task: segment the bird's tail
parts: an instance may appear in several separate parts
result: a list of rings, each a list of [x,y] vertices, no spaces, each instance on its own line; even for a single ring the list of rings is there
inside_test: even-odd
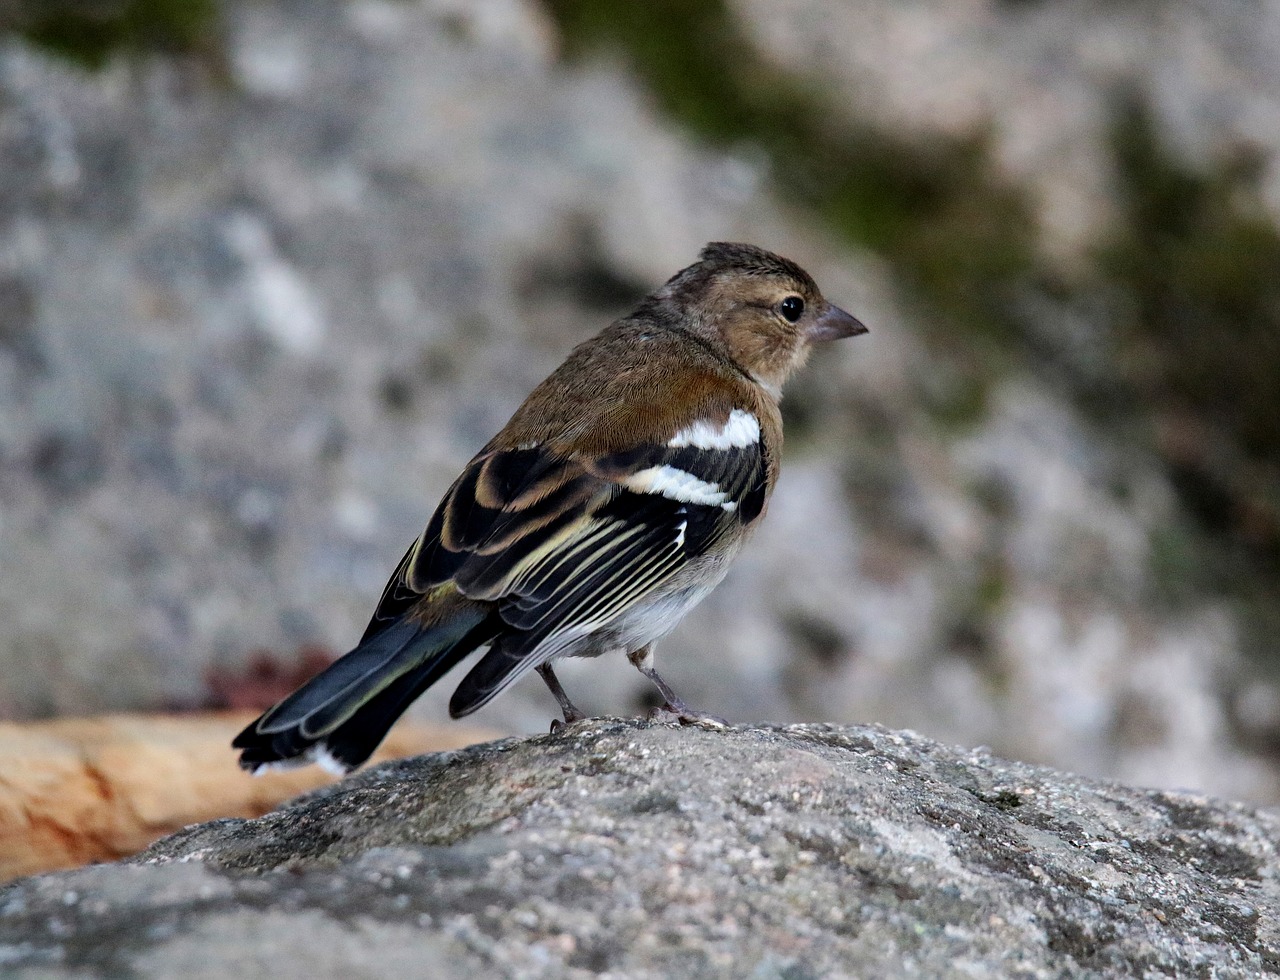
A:
[[[301,765],[314,761],[335,772],[347,772],[365,761],[411,702],[473,650],[490,640],[493,631],[486,610],[480,607],[462,608],[443,622],[425,625],[403,618],[369,638],[254,721],[233,740],[232,747],[241,749],[240,766],[254,773],[267,768]]]

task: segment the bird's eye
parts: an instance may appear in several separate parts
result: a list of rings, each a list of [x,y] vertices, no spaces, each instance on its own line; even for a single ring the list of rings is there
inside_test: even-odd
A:
[[[801,297],[795,295],[791,295],[782,300],[778,309],[783,318],[792,323],[797,322],[803,314],[805,306],[804,301]]]

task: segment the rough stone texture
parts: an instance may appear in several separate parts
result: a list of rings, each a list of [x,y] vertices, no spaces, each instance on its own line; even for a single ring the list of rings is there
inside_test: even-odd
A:
[[[767,175],[750,152],[709,152],[661,120],[618,63],[562,64],[553,27],[538,4],[521,0],[257,0],[227,5],[226,78],[209,78],[177,59],[120,60],[91,75],[7,37],[0,44],[0,717],[27,718],[200,704],[209,668],[237,669],[261,647],[283,656],[312,643],[340,652],[356,639],[387,575],[461,466],[570,347],[691,258],[707,239],[748,239],[797,257],[833,297],[873,326],[871,336],[818,355],[787,393],[788,438],[781,483],[764,526],[725,583],[658,652],[665,673],[686,698],[732,720],[873,720],[1084,772],[1261,800],[1280,798],[1270,746],[1280,731],[1280,694],[1242,668],[1235,618],[1211,597],[1190,596],[1173,610],[1152,605],[1154,542],[1178,521],[1173,490],[1155,462],[1091,429],[1062,393],[1017,369],[993,380],[983,416],[950,428],[927,411],[962,388],[943,357],[925,354],[913,305],[874,256],[842,252],[767,195]],[[1001,159],[1062,159],[1054,139],[1069,131],[1095,156],[1097,127],[1071,128],[1072,111],[1039,113],[1039,101],[1100,99],[1113,80],[1089,74],[1094,37],[1147,37],[1103,29],[1140,16],[1092,4],[758,3],[736,2],[761,48],[821,71],[837,87],[867,79],[871,96],[844,100],[850,112],[886,115],[923,133],[962,95],[966,127],[992,95]],[[566,667],[565,685],[588,712],[639,712],[651,688],[622,660]],[[485,710],[479,721],[507,732],[543,730],[555,706],[534,677]],[[1279,58],[1249,57],[1245,74],[1220,73],[1194,104],[1234,105]],[[1158,19],[1175,23],[1185,7],[1249,19],[1246,7],[1178,0]],[[423,699],[421,716],[443,719],[448,684]],[[1230,34],[1274,51],[1271,28]],[[1183,52],[1222,33],[1187,28]],[[1044,77],[1031,110],[1016,98]],[[1244,719],[1253,738],[1242,745],[1232,723]],[[941,76],[923,70],[954,50]],[[1178,76],[1184,54],[1156,66]]]
[[[25,880],[0,893],[0,962],[10,976],[184,976],[445,975],[693,977],[962,976],[1008,977],[1179,976],[1245,977],[1280,971],[1280,819],[1209,798],[1095,782],[874,727],[791,726],[718,730],[599,720],[558,733],[381,765],[257,820],[225,820],[186,829],[130,862]]]

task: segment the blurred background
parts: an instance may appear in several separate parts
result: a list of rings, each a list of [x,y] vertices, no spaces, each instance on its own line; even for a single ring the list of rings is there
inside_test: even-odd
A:
[[[690,702],[736,721],[876,722],[1083,773],[1276,803],[1280,786],[1280,3],[1045,0],[0,0],[0,719],[19,721],[115,711],[184,711],[268,701],[356,641],[389,573],[461,466],[565,353],[720,238],[756,242],[802,262],[830,297],[872,326],[870,336],[822,350],[786,393],[786,464],[767,522],[729,578],[657,652],[666,676]],[[649,685],[621,658],[566,667],[565,687],[591,713],[638,714],[651,705]],[[498,732],[545,731],[555,703],[531,678],[476,717]],[[417,718],[444,719],[449,681],[412,709]]]

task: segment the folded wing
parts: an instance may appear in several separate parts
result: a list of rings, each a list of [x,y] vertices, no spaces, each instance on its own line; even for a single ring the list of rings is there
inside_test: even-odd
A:
[[[485,658],[461,685],[450,710],[459,715],[474,710],[525,671],[610,622],[660,588],[735,526],[753,523],[765,506],[767,454],[752,416],[737,409],[721,424],[699,423],[669,437],[620,452],[584,454],[542,445],[489,450],[476,457],[450,489],[419,540],[409,549],[388,586],[366,636],[395,621],[431,590],[454,588],[469,599],[493,601],[506,627],[500,660]]]

